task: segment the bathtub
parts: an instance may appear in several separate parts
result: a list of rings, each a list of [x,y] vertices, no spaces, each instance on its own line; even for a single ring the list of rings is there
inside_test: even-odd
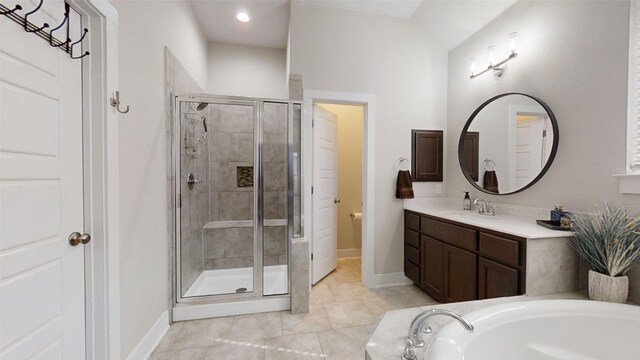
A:
[[[640,306],[626,305],[583,300],[535,300],[537,301],[513,302],[488,307],[472,312],[464,316],[476,327],[473,333],[468,332],[456,321],[450,322],[434,335],[426,350],[425,359],[432,360],[604,360],[640,360],[640,350],[637,345],[640,338]]]
[[[247,293],[253,291],[253,267],[238,268],[203,271],[186,293],[184,297],[202,296],[220,294],[231,294],[236,293],[238,289],[244,288]],[[288,293],[288,269],[287,265],[264,266],[264,272],[263,291],[264,295],[269,295],[284,294]]]

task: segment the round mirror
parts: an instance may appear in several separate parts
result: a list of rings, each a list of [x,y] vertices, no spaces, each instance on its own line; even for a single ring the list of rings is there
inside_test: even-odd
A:
[[[467,180],[476,188],[486,193],[503,195],[517,193],[530,187],[544,175],[553,162],[558,146],[558,128],[556,119],[550,108],[540,99],[526,94],[516,93],[504,93],[496,96],[486,101],[475,110],[466,123],[460,136],[458,152],[460,166]]]

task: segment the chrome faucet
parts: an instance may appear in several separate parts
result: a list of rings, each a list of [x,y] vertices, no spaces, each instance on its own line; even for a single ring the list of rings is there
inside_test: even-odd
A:
[[[468,320],[454,312],[443,309],[431,309],[423,312],[416,316],[411,323],[409,331],[405,341],[405,349],[401,359],[408,360],[416,360],[415,348],[424,347],[423,333],[431,333],[431,329],[428,323],[428,319],[437,315],[445,315],[453,318],[457,320],[470,332],[474,332],[474,327]]]
[[[474,204],[479,206],[478,207],[478,213],[484,215],[490,215],[495,216],[495,210],[492,204],[489,202],[478,198],[474,200]]]

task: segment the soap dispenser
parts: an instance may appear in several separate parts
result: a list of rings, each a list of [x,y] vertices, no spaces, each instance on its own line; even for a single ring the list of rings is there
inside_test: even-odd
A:
[[[469,192],[465,191],[465,195],[463,201],[463,209],[466,210],[470,210],[471,206],[471,201],[469,196]]]

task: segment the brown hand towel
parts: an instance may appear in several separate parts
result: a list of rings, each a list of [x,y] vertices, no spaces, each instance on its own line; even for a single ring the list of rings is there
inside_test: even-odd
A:
[[[483,183],[483,188],[488,191],[495,193],[499,193],[498,186],[498,180],[495,170],[490,170],[492,171],[486,171],[484,172]]]
[[[397,181],[396,198],[401,199],[413,199],[414,195],[411,178],[410,171],[406,170],[400,170],[398,173]]]

